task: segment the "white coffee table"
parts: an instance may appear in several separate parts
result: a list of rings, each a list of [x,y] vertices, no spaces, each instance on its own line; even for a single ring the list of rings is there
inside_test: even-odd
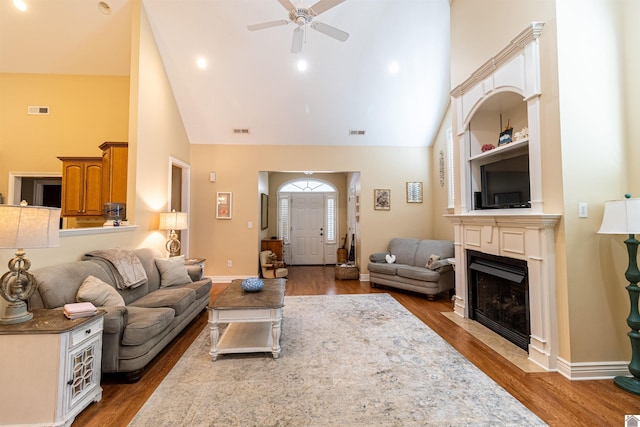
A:
[[[211,345],[210,354],[213,360],[217,359],[218,354],[263,352],[271,352],[274,358],[278,358],[281,352],[280,341],[282,320],[284,303],[285,279],[263,279],[265,284],[263,290],[256,292],[245,292],[241,287],[242,280],[234,280],[220,295],[208,309],[208,322],[210,327]],[[220,338],[219,334],[219,323],[229,323]]]

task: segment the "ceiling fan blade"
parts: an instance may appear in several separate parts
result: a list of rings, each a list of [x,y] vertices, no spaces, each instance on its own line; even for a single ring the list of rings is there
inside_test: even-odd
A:
[[[278,21],[273,21],[257,24],[255,24],[247,26],[248,30],[253,31],[260,30],[277,26],[286,25],[291,21],[285,20],[276,20]]]
[[[320,32],[326,35],[342,42],[346,41],[350,35],[343,31],[329,25],[319,22],[315,21],[311,23],[311,28]]]
[[[289,0],[276,0],[288,11],[289,11],[293,9],[296,9],[296,6]]]
[[[331,8],[345,1],[346,0],[320,0],[308,9],[310,16],[317,16],[322,13]],[[286,0],[281,0],[284,1]]]
[[[291,53],[299,53],[302,49],[304,30],[300,27],[299,27],[294,30],[292,44],[291,49]]]

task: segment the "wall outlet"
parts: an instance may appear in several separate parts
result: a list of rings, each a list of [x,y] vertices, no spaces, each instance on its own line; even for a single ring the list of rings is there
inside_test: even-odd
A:
[[[232,267],[232,260],[227,260],[227,267],[230,268]]]
[[[578,213],[579,218],[587,218],[588,216],[588,206],[586,202],[579,202]]]

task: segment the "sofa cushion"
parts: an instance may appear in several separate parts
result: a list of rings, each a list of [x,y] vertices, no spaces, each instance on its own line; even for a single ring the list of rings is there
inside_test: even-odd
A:
[[[396,270],[396,274],[401,277],[418,280],[433,282],[438,282],[440,276],[437,272],[427,269],[423,267],[405,266],[399,266]]]
[[[193,282],[187,271],[187,267],[184,263],[184,255],[175,257],[168,258],[158,258],[154,260],[161,276],[160,288],[172,286]]]
[[[167,307],[152,308],[127,306],[127,324],[124,330],[122,340],[122,344],[132,346],[143,344],[153,337],[165,330],[174,318],[174,310]]]
[[[91,302],[95,306],[125,306],[124,298],[117,292],[115,288],[92,275],[90,275],[84,280],[77,293],[76,298],[78,302]]]
[[[195,300],[196,292],[191,289],[180,287],[178,288],[164,288],[150,293],[131,303],[129,306],[154,308],[159,307],[171,307],[174,311],[174,315],[178,316],[188,309]]]
[[[195,299],[198,300],[205,296],[209,296],[211,290],[212,284],[211,279],[207,278],[183,285],[180,286],[180,287],[194,290],[195,294]]]
[[[393,238],[389,244],[389,253],[396,256],[396,263],[398,264],[415,265],[416,253],[419,241],[418,239],[402,238]],[[423,267],[426,265],[426,259],[419,265]]]
[[[386,263],[369,263],[368,270],[371,272],[382,274],[392,275],[392,276],[396,274],[396,269],[401,265],[397,264],[390,264]]]

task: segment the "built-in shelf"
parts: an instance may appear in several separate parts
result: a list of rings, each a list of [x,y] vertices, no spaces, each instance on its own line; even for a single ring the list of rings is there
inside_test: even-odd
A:
[[[527,147],[529,142],[528,138],[515,141],[499,146],[495,148],[470,157],[468,160],[471,161],[483,158],[485,159],[488,158],[504,154],[508,152]]]

